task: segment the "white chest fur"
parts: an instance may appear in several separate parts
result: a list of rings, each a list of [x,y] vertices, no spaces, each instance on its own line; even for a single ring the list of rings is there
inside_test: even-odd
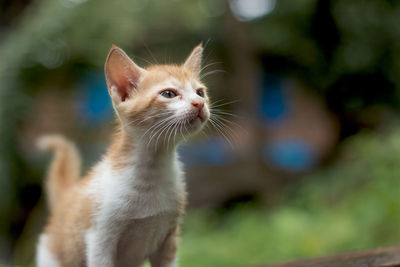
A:
[[[104,257],[117,259],[117,266],[124,266],[129,262],[130,266],[140,265],[144,259],[154,252],[166,236],[176,225],[183,209],[185,192],[182,169],[174,153],[173,157],[161,159],[157,162],[144,158],[139,160],[134,158],[131,164],[127,164],[124,168],[114,168],[110,161],[105,160],[96,167],[94,177],[88,187],[88,192],[94,200],[97,207],[93,217],[93,224],[86,234],[87,251],[89,260],[100,257],[106,250],[113,254]],[[109,263],[104,262],[104,267]]]

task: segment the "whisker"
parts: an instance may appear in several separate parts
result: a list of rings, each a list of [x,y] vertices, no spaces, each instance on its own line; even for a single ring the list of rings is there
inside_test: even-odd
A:
[[[165,126],[167,126],[170,120],[170,117],[166,117],[168,118],[165,118],[149,128],[145,133],[143,136],[144,136],[148,131],[150,136],[148,144],[149,146],[151,142],[154,137],[157,136],[158,132],[162,130]]]
[[[231,124],[239,128],[244,131],[246,131],[246,129],[245,129],[239,124],[233,121],[227,119],[221,116],[214,116],[214,118],[218,120],[222,120],[223,122]]]
[[[206,49],[211,40],[210,37],[206,42],[203,47],[203,50],[207,50]],[[209,57],[212,53],[214,51],[210,50],[209,51],[209,52],[206,56],[203,61],[206,62]]]
[[[184,125],[185,131],[185,135],[188,134],[189,134],[189,132],[186,126],[187,126],[187,122],[185,121]]]
[[[234,131],[233,131],[232,127],[231,127],[224,122],[223,120],[227,121],[225,122],[234,123],[230,121],[223,118],[215,118],[214,116],[214,122],[216,122],[222,127],[220,128],[226,129],[226,132],[233,140],[237,139],[235,140],[239,139],[239,135]],[[238,124],[235,125],[237,125],[242,129]]]
[[[173,141],[175,145],[176,143],[176,137],[177,131],[179,128],[180,121],[179,123],[178,121],[178,123],[174,130],[174,134]]]
[[[143,41],[143,44],[145,48],[149,54],[156,64],[160,64],[159,63],[157,60],[154,56],[154,55],[149,48],[147,44]]]
[[[211,108],[213,108],[229,105],[235,103],[237,103],[241,101],[242,100],[236,99],[238,100],[234,100],[220,104],[216,105],[215,104],[224,100],[220,100],[216,101],[212,104],[211,103]]]
[[[220,100],[213,101],[213,103],[209,106],[214,106],[215,104],[226,100],[224,99],[218,99]]]
[[[169,119],[166,118],[162,120],[158,122],[153,125],[148,129],[146,131],[142,136],[143,138],[151,129],[152,131],[150,133],[151,135],[154,130],[153,128],[155,128],[155,129],[160,125]]]
[[[158,139],[160,135],[159,134],[166,126],[167,128],[167,126],[169,122],[167,119],[166,121],[164,121],[162,125],[160,125],[151,132],[153,132],[150,137],[148,143],[148,147],[152,142],[155,137],[156,138]],[[156,149],[156,147],[153,148]]]
[[[230,140],[224,133],[221,128],[221,126],[220,126],[214,121],[213,120],[211,117],[209,121],[210,121],[210,122],[217,131],[222,135],[232,148],[233,148],[233,145]]]
[[[239,118],[241,117],[237,115],[232,113],[220,110],[213,109],[209,110],[211,111],[211,114],[218,115],[224,115],[233,117],[238,118]]]
[[[187,142],[186,138],[184,133],[182,133],[183,127],[181,126],[185,126],[186,129],[185,122],[183,121],[181,121],[180,126],[180,133],[184,140],[184,142]]]
[[[138,124],[139,125],[147,120],[151,119],[152,118],[166,116],[171,114],[174,112],[169,111],[168,112],[160,113],[149,116],[141,120]],[[127,127],[131,125],[140,120],[140,118],[133,120],[126,124],[125,124],[121,126],[125,129],[127,129]]]
[[[200,75],[200,79],[203,79],[210,75],[217,73],[226,73],[226,71],[222,70],[220,70],[216,69],[218,70],[213,70],[208,72],[204,74],[202,74]]]
[[[151,143],[151,142],[156,135],[157,135],[158,131],[162,129],[165,125],[166,124],[167,124],[169,120],[167,118],[161,121],[149,128],[146,132],[147,132],[151,129],[152,129],[150,133],[149,132],[150,137],[147,144],[147,146],[148,148]],[[154,131],[154,135],[153,133]]]
[[[173,112],[172,111],[169,111],[161,113],[151,115],[146,117],[146,118],[140,121],[139,124],[149,119],[157,117],[161,117],[161,116],[173,114]]]
[[[167,145],[168,143],[167,149],[169,149],[170,139],[174,129],[176,128],[176,122],[178,121],[175,117],[175,119],[171,125],[170,128],[171,129],[169,134],[168,136],[168,140]]]
[[[155,139],[155,146],[156,148],[158,143],[160,136],[161,138],[161,134],[166,130],[164,129],[167,129],[171,122],[169,119],[168,121],[167,121],[160,127],[158,127],[158,128],[150,138],[150,142],[154,137]]]
[[[208,38],[208,39],[205,43],[203,47],[204,51],[210,42],[211,40],[211,38]]]
[[[170,125],[172,125],[174,121],[172,120],[170,120],[163,129],[164,130],[160,130],[160,131],[157,138],[155,145],[155,147],[157,147],[159,139],[163,133],[164,132],[167,130],[166,135],[168,132],[168,128],[169,130]],[[165,143],[165,138],[166,138],[164,135],[164,141]]]
[[[132,57],[135,59],[140,59],[140,60],[145,62],[150,65],[153,65],[155,63],[148,61],[150,60],[147,60],[144,58],[137,56]]]
[[[200,69],[200,73],[207,68],[217,64],[221,64],[223,62],[214,62],[207,64]]]

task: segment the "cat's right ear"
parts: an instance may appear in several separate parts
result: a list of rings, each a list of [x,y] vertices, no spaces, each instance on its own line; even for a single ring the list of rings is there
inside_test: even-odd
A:
[[[145,70],[136,65],[123,50],[118,47],[113,45],[109,52],[105,65],[105,73],[108,90],[111,97],[114,103],[117,104],[123,102],[130,97],[132,93],[136,90],[138,84],[145,72]]]

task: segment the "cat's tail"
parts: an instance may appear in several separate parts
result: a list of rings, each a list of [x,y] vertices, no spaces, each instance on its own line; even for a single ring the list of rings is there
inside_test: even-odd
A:
[[[58,199],[67,189],[74,185],[79,178],[81,170],[81,157],[75,145],[64,137],[60,135],[47,135],[40,137],[37,141],[37,145],[40,150],[52,151],[54,155],[47,173],[46,186],[48,202],[51,211]]]

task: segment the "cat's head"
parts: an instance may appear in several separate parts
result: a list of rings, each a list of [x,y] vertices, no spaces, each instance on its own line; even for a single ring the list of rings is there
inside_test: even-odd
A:
[[[203,49],[200,43],[191,53],[182,65],[154,65],[144,69],[135,64],[120,48],[113,46],[110,51],[105,64],[105,72],[108,89],[115,110],[124,130],[138,134],[150,142],[169,142],[177,143],[187,136],[197,132],[203,127],[210,117],[209,100],[206,87],[200,80],[201,62]]]

